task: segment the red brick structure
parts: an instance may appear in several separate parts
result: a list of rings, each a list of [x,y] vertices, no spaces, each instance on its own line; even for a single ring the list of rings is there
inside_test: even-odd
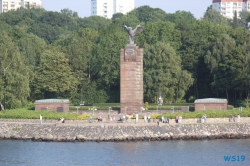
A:
[[[141,112],[141,110],[143,106],[143,49],[139,49],[138,46],[131,44],[127,44],[124,49],[120,49],[120,112],[122,113],[127,112],[125,113],[130,113]]]
[[[195,103],[195,111],[200,110],[227,110],[228,108],[228,103],[227,99],[220,99],[212,98],[208,98],[206,99],[199,99],[195,100],[194,105]]]
[[[36,100],[35,103],[35,110],[53,110],[59,112],[68,112],[69,110],[69,100],[65,99],[46,99],[42,100]]]

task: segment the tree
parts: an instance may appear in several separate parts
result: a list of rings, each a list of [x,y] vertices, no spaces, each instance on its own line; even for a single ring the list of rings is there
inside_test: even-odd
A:
[[[174,24],[169,22],[166,22],[161,21],[157,22],[150,22],[146,24],[143,32],[139,36],[138,34],[137,42],[141,47],[145,44],[144,43],[150,44],[154,44],[158,42],[159,41],[163,42],[170,43],[172,47],[176,50],[180,47],[180,43],[181,37],[180,31],[176,29]]]
[[[179,28],[180,27],[184,24],[189,23],[193,24],[191,23],[193,23],[197,20],[196,19],[192,13],[185,11],[176,11],[175,13],[171,14],[167,14],[165,18],[166,21],[169,21],[176,24]]]
[[[96,46],[96,43],[98,39],[99,35],[97,31],[93,29],[89,28],[84,28],[86,29],[80,29],[76,31],[69,37],[65,39],[59,41],[55,43],[55,45],[60,46],[68,59],[69,59],[69,65],[74,73],[74,75],[79,81],[78,88],[76,92],[76,94],[71,93],[71,96],[74,96],[74,101],[72,102],[78,102],[83,99],[87,102],[95,102],[92,100],[88,100],[84,98],[90,89],[92,90],[94,88],[91,86],[92,82],[92,74],[90,70],[93,64],[90,63],[92,57],[93,51],[93,50]],[[96,96],[92,94],[91,96]]]
[[[237,12],[235,9],[234,14],[232,27],[235,29],[239,27],[238,16],[237,17]]]
[[[184,95],[186,90],[191,86],[192,82],[191,74],[186,71],[182,71],[181,66],[181,60],[179,56],[175,52],[173,48],[168,44],[162,42],[158,42],[155,44],[149,45],[145,44],[144,63],[144,95],[145,101],[150,101],[150,102],[154,101],[155,97],[161,96],[167,100],[175,101],[182,98]]]
[[[111,19],[113,23],[116,19],[119,19],[125,15],[122,13],[115,13],[114,15],[113,13],[112,19]]]
[[[74,77],[72,72],[69,66],[68,61],[64,54],[54,49],[50,50],[46,50],[41,56],[41,61],[36,71],[36,75],[32,86],[36,96],[36,98],[65,98],[70,97],[69,95],[70,91],[75,91],[78,80]]]
[[[69,17],[78,18],[78,13],[77,12],[73,12],[73,11],[67,8],[63,8],[65,9],[61,9],[61,13],[66,16]]]
[[[119,102],[119,92],[120,72],[119,74],[120,68],[120,49],[124,47],[126,45],[127,41],[127,35],[125,31],[120,29],[117,25],[112,25],[99,32],[99,40],[98,44],[94,50],[93,55],[91,59],[91,65],[92,79],[97,82],[98,87],[102,87],[102,89],[106,91],[110,97],[111,98],[107,101]],[[112,94],[114,95],[109,95]]]
[[[139,21],[142,22],[146,23],[147,22],[162,21],[164,20],[166,16],[166,12],[161,9],[157,8],[150,8],[152,7],[145,5],[147,6],[142,6],[137,8],[134,10],[133,10],[126,15],[130,16],[132,15],[136,16]]]
[[[6,107],[7,108],[16,108],[20,107],[24,104],[25,104],[29,95],[30,90],[29,87],[28,74],[27,70],[28,70],[24,63],[24,59],[22,57],[19,52],[19,50],[15,43],[13,42],[11,36],[7,34],[9,33],[4,32],[0,32],[1,37],[0,40],[0,94],[0,98]]]
[[[229,23],[226,17],[222,16],[219,12],[211,8],[208,8],[203,17],[204,20],[206,20],[210,21],[216,25],[220,24],[221,25],[229,25]]]
[[[239,12],[239,18],[240,16],[239,25],[242,27],[247,28],[247,25],[249,21],[248,18],[250,17],[250,13],[248,11],[244,10],[243,10]]]
[[[76,20],[77,22],[78,28],[91,28],[98,31],[102,29],[104,29],[111,24],[111,20],[100,16],[89,16],[91,17],[80,18]]]

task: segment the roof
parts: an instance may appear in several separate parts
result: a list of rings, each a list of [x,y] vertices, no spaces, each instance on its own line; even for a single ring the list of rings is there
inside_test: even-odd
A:
[[[206,98],[204,99],[199,99],[195,100],[194,104],[195,103],[225,103],[226,102],[227,103],[228,102],[227,99],[212,98]]]
[[[36,100],[35,103],[69,103],[69,100],[67,99],[44,99],[40,100]]]

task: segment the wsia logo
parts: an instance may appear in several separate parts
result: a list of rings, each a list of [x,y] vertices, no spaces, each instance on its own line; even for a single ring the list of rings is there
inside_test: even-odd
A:
[[[244,162],[246,158],[243,154],[242,156],[224,156],[225,163],[226,162]]]

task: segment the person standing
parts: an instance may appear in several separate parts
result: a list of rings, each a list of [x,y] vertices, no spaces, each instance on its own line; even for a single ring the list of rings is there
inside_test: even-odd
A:
[[[179,117],[177,115],[175,119],[176,123],[178,123],[178,121]]]
[[[182,116],[179,116],[178,121],[180,124],[182,120]]]
[[[40,124],[42,124],[42,116],[40,114]]]
[[[147,123],[147,117],[148,116],[144,115],[144,122]]]
[[[136,123],[138,123],[138,114],[136,113],[135,115],[136,119]]]
[[[161,119],[163,120],[161,120],[163,124],[165,121],[165,119],[163,115]]]
[[[150,121],[151,117],[149,113],[148,118],[148,123],[150,123]]]
[[[240,121],[240,117],[239,113],[237,117],[238,121],[239,123]]]

